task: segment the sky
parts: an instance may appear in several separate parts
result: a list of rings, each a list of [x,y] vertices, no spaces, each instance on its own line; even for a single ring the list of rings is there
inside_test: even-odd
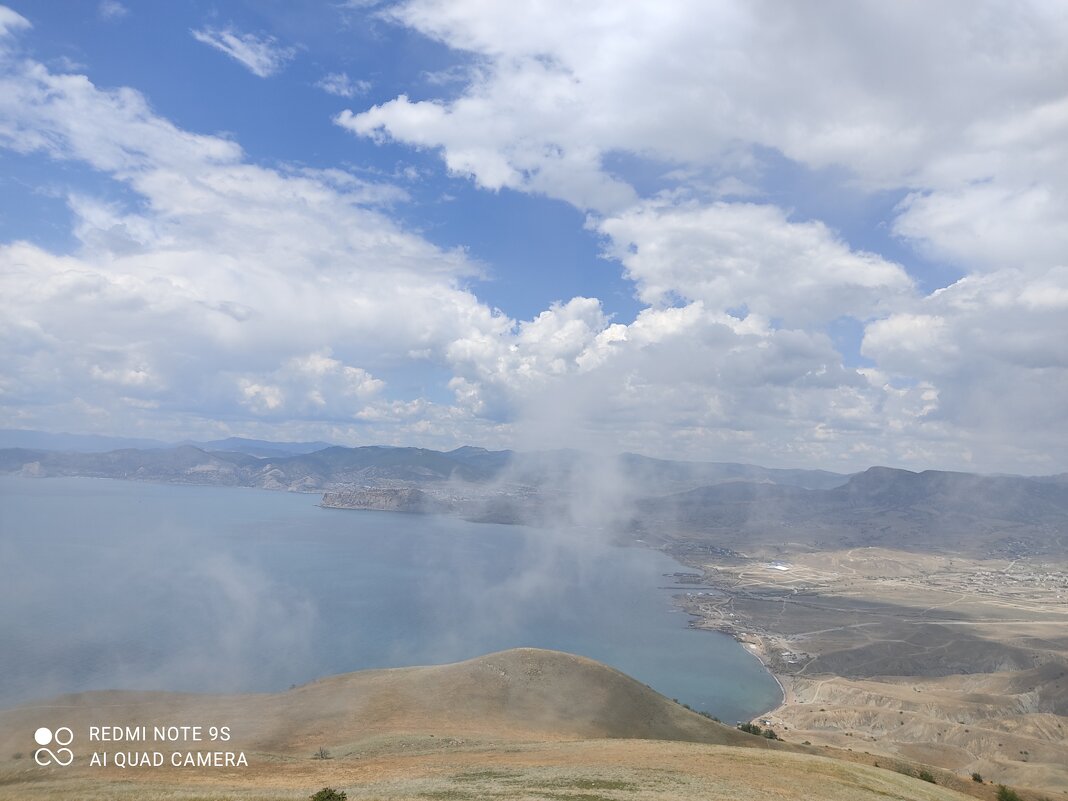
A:
[[[180,440],[232,436],[360,444],[607,449],[663,457],[852,471],[872,465],[1039,474],[1068,471],[1068,18],[1063,2],[829,0],[818,4],[740,0],[490,3],[483,0],[123,2],[9,2],[0,8],[0,427]]]

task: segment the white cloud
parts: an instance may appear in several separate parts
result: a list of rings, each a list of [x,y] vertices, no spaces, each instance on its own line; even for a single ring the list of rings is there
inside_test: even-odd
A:
[[[275,36],[240,33],[231,28],[220,28],[206,27],[201,29],[192,29],[191,33],[195,39],[216,49],[237,61],[258,77],[265,78],[277,73],[296,55],[296,48],[280,45]]]
[[[155,113],[135,90],[100,90],[84,76],[54,74],[38,63],[6,60],[0,80],[0,146],[84,163],[123,185],[137,202],[107,203],[83,189],[68,198],[77,245],[66,255],[20,240],[0,245],[0,409],[8,423],[30,427],[140,431],[154,436],[228,433],[451,446],[463,442],[540,447],[601,443],[666,456],[858,468],[874,463],[991,469],[1064,469],[1066,299],[1063,143],[1056,19],[1028,5],[1010,26],[994,24],[992,6],[924,6],[842,5],[833,18],[776,5],[777,25],[762,25],[771,7],[761,3],[488,5],[460,1],[407,3],[387,13],[476,57],[466,90],[452,100],[396,100],[336,120],[356,133],[441,150],[448,168],[489,189],[509,188],[560,197],[589,212],[588,226],[633,284],[644,307],[631,322],[612,319],[595,297],[565,299],[525,322],[495,312],[464,286],[479,269],[463,252],[439,249],[389,218],[404,190],[338,170],[252,164],[234,140],[184,131]],[[894,224],[897,235],[961,266],[962,281],[923,298],[902,265],[855,247],[822,222],[802,219],[762,198],[756,143],[811,167],[842,163],[867,187],[897,187],[905,197]],[[617,153],[664,164],[683,189],[649,198],[605,166]],[[865,330],[863,355],[876,364],[851,368],[828,327],[844,317]],[[441,386],[412,389],[411,373],[427,367],[444,376],[453,400],[440,401]],[[29,23],[0,9],[0,26],[12,31]]]
[[[404,94],[366,110],[342,112],[334,121],[359,136],[439,150],[448,169],[491,191],[506,188],[558,197],[590,213],[588,227],[603,236],[606,254],[620,263],[647,307],[633,323],[575,324],[577,310],[564,304],[549,311],[568,343],[553,360],[516,332],[467,344],[454,382],[460,398],[480,409],[521,402],[525,386],[542,385],[559,409],[585,386],[590,398],[582,425],[611,427],[648,442],[654,429],[713,456],[715,447],[802,455],[995,468],[1009,464],[1065,469],[1063,331],[1059,305],[1068,294],[1068,49],[1068,12],[1061,4],[958,0],[939,4],[839,3],[812,8],[762,2],[682,0],[651,5],[555,0],[515,7],[462,0],[407,0],[384,12],[395,21],[463,52],[466,84],[460,92],[414,101]],[[891,232],[929,257],[953,265],[965,279],[924,299],[903,266],[851,246],[820,221],[800,221],[770,203],[724,202],[775,190],[775,169],[763,163],[768,149],[807,169],[840,168],[857,193],[892,190],[904,196],[889,223]],[[824,329],[842,317],[865,329],[863,352],[876,366],[848,369]],[[659,171],[678,190],[650,198],[610,166],[619,154]],[[641,341],[641,335],[685,322],[686,335]]]
[[[0,5],[0,38],[8,37],[21,30],[29,29],[32,25],[27,19],[8,7]]]
[[[116,0],[101,0],[98,6],[98,14],[102,19],[109,20],[122,18],[128,14],[128,8]]]
[[[353,80],[344,72],[330,73],[326,75],[316,83],[317,87],[330,94],[341,97],[350,98],[367,93],[371,87],[370,81],[362,80]]]
[[[105,91],[96,89],[85,75],[52,73],[40,63],[28,62],[0,77],[0,144],[23,153],[40,150],[55,158],[82,160],[98,170],[131,175],[164,163],[172,170],[194,172],[203,165],[233,163],[242,157],[238,144],[221,138],[192,134],[153,114],[143,96],[127,88]],[[86,109],[80,109],[75,105],[83,99],[92,102]]]
[[[749,312],[784,321],[786,325],[824,323],[845,315],[865,319],[892,309],[912,291],[912,282],[902,267],[873,254],[853,251],[820,222],[790,223],[782,211],[774,206],[717,202],[709,205],[660,199],[635,205],[622,214],[602,220],[597,229],[610,238],[609,253],[623,264],[628,277],[635,281],[640,299],[650,306],[663,306],[681,298],[686,301],[701,300],[707,308],[723,311],[743,307]]]
[[[937,405],[929,417],[950,430],[959,442],[972,443],[976,454],[989,460],[994,453],[1003,462],[1029,463],[1035,472],[1060,468],[1059,456],[1068,446],[1068,431],[1064,425],[1063,399],[1068,396],[1068,317],[1068,267],[1056,267],[1042,272],[1009,268],[965,278],[904,310],[867,326],[862,351],[891,375],[912,384],[917,382],[937,392]]]
[[[514,330],[456,342],[449,350],[458,402],[481,415],[524,421],[516,433],[524,447],[593,447],[744,461],[852,460],[852,449],[862,443],[884,459],[899,458],[898,448],[907,442],[882,437],[890,390],[841,365],[841,359],[827,335],[773,328],[754,314],[743,320],[708,310],[700,300],[683,307],[644,310],[631,325],[610,323],[595,300],[580,298],[555,306]],[[913,437],[921,415],[911,400],[899,403]]]
[[[482,97],[461,99],[452,109],[431,101],[411,102],[405,95],[356,115],[345,109],[334,119],[338,125],[358,134],[378,139],[393,138],[421,147],[441,147],[449,172],[473,178],[479,186],[492,190],[507,188],[543,193],[564,199],[582,208],[618,209],[637,199],[633,189],[600,170],[602,153],[594,146],[563,146],[526,129],[541,117],[581,117],[584,113],[580,96],[565,102],[559,96],[569,94],[570,81],[560,76],[542,102],[537,96],[525,95],[526,86],[499,86],[498,93],[512,97]],[[525,101],[531,105],[519,115],[510,116],[507,106]],[[548,70],[540,64],[533,69]]]
[[[383,442],[405,438],[388,424],[389,401],[379,399],[388,385],[377,373],[405,364],[414,350],[443,365],[449,343],[476,330],[511,326],[459,285],[477,270],[460,251],[444,251],[401,228],[378,209],[381,204],[404,200],[403,190],[362,180],[340,170],[272,169],[249,164],[234,141],[184,132],[153,113],[140,94],[127,89],[102,91],[83,76],[55,75],[38,63],[13,65],[0,83],[0,143],[14,150],[82,161],[122,183],[141,200],[131,206],[107,203],[84,193],[68,196],[78,247],[66,256],[20,240],[0,245],[0,360],[4,365],[0,401],[5,420],[44,427],[172,427],[202,430],[221,420],[269,419],[279,425],[352,426],[371,405],[379,409],[377,424]],[[425,417],[447,420],[451,412],[434,410]],[[416,425],[406,418],[392,421],[395,426]]]
[[[306,419],[360,419],[366,408],[366,402],[381,392],[385,384],[362,368],[346,365],[331,356],[332,351],[328,346],[318,351],[288,359],[280,368],[262,376],[241,376],[237,378],[244,404],[258,415],[272,414],[283,419],[301,418]]]
[[[967,270],[987,270],[1007,266],[1042,269],[1065,263],[1068,249],[1068,194],[1061,189],[1068,186],[1068,179],[1062,187],[1039,181],[1035,180],[1014,185],[1008,181],[971,184],[955,189],[911,194],[899,205],[900,214],[894,222],[894,231],[914,244],[932,258],[948,261]],[[1068,127],[1063,134],[1068,141]],[[1063,156],[1068,159],[1068,148]]]
[[[955,0],[937,4],[835,3],[814,8],[737,0],[679,0],[651,5],[555,0],[534,5],[488,5],[477,0],[408,0],[385,12],[393,19],[477,59],[462,93],[447,100],[397,98],[360,112],[340,114],[336,122],[356,134],[441,149],[448,168],[490,189],[510,188],[547,194],[611,217],[634,203],[634,189],[605,167],[606,158],[621,152],[691,172],[709,168],[724,178],[747,181],[760,160],[758,148],[770,148],[807,167],[843,166],[862,187],[912,190],[894,229],[931,253],[968,266],[1036,261],[1048,267],[1065,249],[1068,209],[1068,54],[1068,11],[1057,3]]]
[[[1022,135],[1012,125],[1027,111],[1064,96],[1063,76],[1068,59],[1062,47],[1068,16],[1056,3],[950,2],[933,6],[861,2],[808,9],[761,2],[682,0],[649,6],[594,2],[577,5],[560,0],[519,7],[489,6],[476,0],[410,0],[389,10],[393,19],[488,62],[461,97],[440,107],[424,136],[448,147],[463,147],[464,131],[505,151],[520,130],[533,147],[552,144],[566,151],[586,144],[602,154],[617,149],[688,163],[715,161],[739,142],[765,145],[812,166],[844,164],[871,182],[896,185],[940,169],[951,174],[950,161],[970,174],[974,166],[962,164],[961,137],[975,143],[1025,139],[1034,132],[1029,124]],[[410,134],[405,115],[431,104],[400,99],[356,120],[407,141]],[[472,124],[497,112],[505,118],[487,134]],[[1049,143],[1052,129],[1040,138]]]

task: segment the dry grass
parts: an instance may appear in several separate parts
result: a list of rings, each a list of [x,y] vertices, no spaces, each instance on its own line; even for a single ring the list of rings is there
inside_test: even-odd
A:
[[[782,571],[770,566],[771,557],[706,565],[723,595],[696,597],[685,602],[703,626],[733,632],[762,654],[787,688],[787,704],[769,715],[775,729],[790,739],[921,762],[968,776],[973,770],[1003,784],[1029,786],[1057,799],[1068,792],[1068,606],[1063,601],[1063,564],[1017,560],[980,560],[869,547],[833,552],[776,553],[773,561],[789,565]]]
[[[0,799],[28,801],[63,798],[85,801],[293,801],[326,786],[345,790],[352,801],[415,799],[493,799],[553,801],[682,801],[754,797],[784,799],[948,801],[965,797],[941,785],[934,785],[865,763],[856,755],[841,753],[856,762],[827,759],[795,744],[774,743],[720,725],[695,714],[612,669],[578,656],[521,648],[449,666],[365,672],[334,677],[276,695],[212,696],[139,693],[90,693],[0,712]],[[186,750],[187,745],[88,743],[88,725],[231,725],[235,738],[227,747],[247,753],[248,768],[90,768],[87,757],[92,750]],[[69,725],[75,732],[77,763],[69,768],[37,768],[29,758],[11,759],[13,751],[32,752],[32,733],[39,726]],[[328,749],[331,759],[313,759],[319,747]]]
[[[689,743],[637,740],[587,740],[564,743],[506,743],[448,755],[384,755],[371,760],[348,759],[328,760],[312,767],[285,765],[281,770],[261,764],[251,768],[240,783],[200,775],[165,785],[145,775],[120,780],[111,775],[81,775],[0,787],[0,799],[76,798],[85,801],[217,801],[289,801],[306,798],[322,785],[343,789],[353,801],[399,801],[403,799],[499,799],[510,801],[565,799],[572,801],[692,801],[695,797],[714,801],[752,797],[771,799],[822,799],[826,801],[947,801],[965,798],[957,792],[894,772],[814,756]]]

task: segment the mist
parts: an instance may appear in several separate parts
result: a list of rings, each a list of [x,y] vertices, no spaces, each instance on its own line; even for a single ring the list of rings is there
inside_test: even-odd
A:
[[[61,693],[104,688],[210,692],[277,691],[327,675],[370,668],[451,662],[506,648],[528,646],[568,650],[604,661],[673,696],[724,716],[753,714],[774,697],[774,683],[744,651],[726,637],[688,630],[685,615],[672,610],[671,591],[658,589],[678,566],[661,553],[606,545],[606,529],[476,524],[449,517],[318,508],[315,496],[252,490],[168,486],[86,479],[32,479],[4,478],[2,600],[8,610],[0,636],[12,646],[0,653],[0,706]]]

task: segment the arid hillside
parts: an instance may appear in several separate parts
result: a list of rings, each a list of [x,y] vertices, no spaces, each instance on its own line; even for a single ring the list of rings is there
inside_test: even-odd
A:
[[[159,693],[95,692],[61,697],[0,712],[0,799],[302,799],[324,785],[344,790],[351,799],[451,798],[570,799],[732,799],[749,796],[782,799],[957,799],[965,797],[941,784],[954,779],[938,774],[936,784],[903,774],[919,772],[899,762],[877,767],[867,758],[842,752],[846,760],[829,759],[808,748],[744,734],[697,715],[613,669],[579,656],[522,648],[451,665],[361,672],[333,677],[277,694],[210,696]],[[34,732],[40,727],[72,729],[74,765],[39,767],[33,762]],[[173,767],[170,754],[218,750],[243,753],[248,766]],[[205,739],[212,726],[229,727],[230,741],[158,741],[154,726],[201,726]],[[115,756],[162,752],[164,766],[115,768]],[[90,739],[94,725],[127,739],[117,743]],[[108,754],[108,767],[90,765],[92,753]],[[981,797],[993,797],[993,787],[974,787]],[[144,741],[128,740],[145,725]]]

